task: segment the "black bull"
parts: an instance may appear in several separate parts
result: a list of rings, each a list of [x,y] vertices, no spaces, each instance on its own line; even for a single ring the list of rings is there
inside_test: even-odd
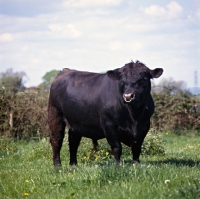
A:
[[[64,136],[64,131],[67,124],[69,130],[68,135],[70,155],[70,165],[77,164],[77,150],[82,137],[87,137],[96,140],[106,138],[111,148],[112,153],[115,159],[116,165],[119,165],[122,151],[121,142],[132,148],[133,160],[139,162],[139,158],[141,151],[141,146],[146,135],[150,127],[150,118],[154,111],[154,103],[150,94],[151,88],[151,84],[150,79],[160,77],[163,72],[163,68],[158,68],[151,70],[138,61],[136,63],[132,62],[127,64],[121,68],[109,71],[104,74],[75,71],[77,70],[64,69],[55,79],[51,86],[48,107],[48,120],[51,133],[50,137],[53,153],[53,161],[54,165],[61,165],[60,152]]]

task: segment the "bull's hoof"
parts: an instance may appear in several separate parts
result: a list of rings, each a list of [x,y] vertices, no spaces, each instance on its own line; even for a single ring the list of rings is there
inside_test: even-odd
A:
[[[61,163],[55,163],[54,166],[57,167],[61,167],[62,166]]]
[[[79,164],[73,162],[73,163],[68,164],[71,166],[77,166]]]
[[[133,163],[131,164],[136,165],[140,163],[140,161],[138,160],[133,160]]]
[[[120,161],[118,160],[116,160],[115,163],[116,166],[120,166]]]
[[[92,150],[96,152],[97,150],[98,152],[98,146],[94,146]]]

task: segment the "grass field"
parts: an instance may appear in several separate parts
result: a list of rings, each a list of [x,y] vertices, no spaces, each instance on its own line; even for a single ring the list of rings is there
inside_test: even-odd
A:
[[[43,139],[39,141],[19,141],[15,142],[6,138],[0,138],[0,198],[24,198],[43,199],[47,198],[58,199],[82,199],[86,198],[90,199],[144,199],[155,199],[170,198],[179,199],[183,198],[194,199],[200,198],[200,137],[196,134],[191,134],[183,136],[178,136],[173,134],[163,133],[162,138],[165,144],[166,154],[161,156],[141,156],[141,164],[132,165],[130,149],[123,146],[123,153],[121,166],[117,167],[114,164],[114,160],[109,151],[109,147],[105,140],[100,141],[100,149],[97,153],[91,152],[92,144],[91,140],[87,139],[83,139],[79,148],[78,157],[79,166],[68,167],[69,160],[67,138],[63,146],[61,156],[63,166],[56,168],[52,167],[51,147],[47,139]]]

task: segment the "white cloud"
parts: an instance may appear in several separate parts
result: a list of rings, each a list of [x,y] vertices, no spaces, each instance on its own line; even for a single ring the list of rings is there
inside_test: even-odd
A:
[[[28,50],[28,46],[23,46],[21,49],[21,51],[26,52]]]
[[[14,40],[14,38],[12,34],[10,33],[3,33],[5,34],[1,34],[0,37],[0,42],[10,42]]]
[[[129,31],[137,33],[142,32],[140,33],[145,32],[155,31],[158,27],[158,24],[150,22],[147,18],[145,21],[142,22],[140,19],[135,21],[133,22],[135,23],[131,22],[133,23],[129,23],[125,25],[124,24],[125,30],[126,28],[128,32]]]
[[[200,8],[196,11],[196,15],[199,19],[200,21]]]
[[[40,60],[36,58],[34,58],[33,60],[32,58],[32,63],[35,64],[41,63],[40,62]]]
[[[174,1],[170,2],[166,7],[167,7],[167,14],[170,19],[179,17],[182,13],[183,9],[176,1]]]
[[[166,9],[160,6],[156,5],[153,5],[149,7],[144,9],[144,12],[148,15],[150,15],[154,17],[164,16],[166,13]]]
[[[117,42],[111,42],[109,46],[110,46],[110,50],[113,51],[117,51],[122,49],[123,45],[123,43],[119,41],[115,41]]]
[[[109,43],[109,50],[111,51],[115,51],[122,52],[127,51],[124,49],[128,49],[129,51],[130,52],[134,54],[141,51],[143,49],[145,49],[145,45],[146,45],[144,42],[140,41],[139,42],[134,39],[131,41],[123,41],[125,42],[118,41],[114,41]]]
[[[143,10],[145,14],[155,17],[167,18],[168,19],[179,18],[177,17],[181,16],[183,9],[176,1],[172,1],[164,7],[157,5],[153,5],[144,9],[141,10]]]
[[[168,77],[172,76],[175,80],[184,79],[191,84],[193,83],[193,72],[198,65],[199,61],[198,48],[199,42],[198,23],[197,16],[200,16],[200,11],[197,7],[191,10],[180,0],[172,1],[165,6],[162,1],[158,6],[150,3],[154,1],[148,1],[149,8],[145,2],[134,2],[134,4],[122,3],[122,0],[99,1],[95,0],[78,0],[76,1],[65,1],[67,7],[63,6],[53,12],[43,12],[32,17],[24,16],[20,17],[4,15],[0,15],[0,42],[4,41],[0,46],[0,64],[5,68],[0,68],[0,72],[8,68],[12,68],[16,71],[25,71],[31,80],[26,85],[37,85],[42,82],[41,77],[48,71],[55,69],[61,69],[67,67],[79,70],[83,70],[100,72],[119,67],[132,60],[139,60],[151,68],[158,67],[164,67],[164,72],[163,77]],[[142,12],[138,9],[143,6]],[[5,41],[12,41],[7,44]],[[187,2],[187,6],[192,5]],[[115,6],[120,5],[120,9]]]
[[[66,36],[72,38],[76,38],[80,37],[82,33],[76,28],[74,24],[51,24],[50,23],[49,28],[51,31],[57,33],[55,34],[59,34],[57,36],[61,34],[61,35]]]
[[[120,4],[123,0],[64,0],[63,3],[65,6],[70,7],[70,6],[75,7],[94,7],[103,6],[101,7],[106,6],[116,6]]]

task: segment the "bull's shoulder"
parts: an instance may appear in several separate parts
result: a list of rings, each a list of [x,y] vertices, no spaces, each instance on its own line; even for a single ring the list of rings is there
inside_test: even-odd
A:
[[[76,70],[67,68],[65,68],[58,74],[66,74],[73,71],[77,71]]]
[[[60,72],[57,76],[56,78],[58,78],[70,73],[71,72],[73,72],[77,70],[66,68],[65,68],[61,71]]]
[[[56,82],[58,82],[64,77],[72,72],[76,71],[77,70],[66,68],[65,68],[61,70],[58,74],[54,80],[54,84]]]

